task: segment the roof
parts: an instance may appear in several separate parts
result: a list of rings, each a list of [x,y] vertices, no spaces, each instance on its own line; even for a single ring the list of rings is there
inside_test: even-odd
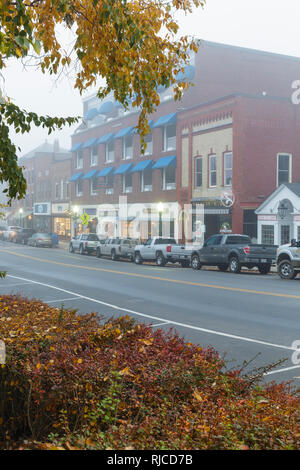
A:
[[[285,183],[285,186],[289,189],[295,194],[299,197],[300,197],[300,182],[296,182],[298,183]]]
[[[50,143],[46,140],[45,142],[32,150],[21,157],[22,161],[24,159],[29,159],[33,158],[37,156],[37,154],[51,154],[53,155],[55,159],[67,159],[71,158],[71,157],[68,150],[60,147],[58,141],[54,141],[53,143]]]

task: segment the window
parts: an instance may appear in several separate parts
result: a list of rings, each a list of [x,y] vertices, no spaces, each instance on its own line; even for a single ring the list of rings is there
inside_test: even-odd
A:
[[[91,177],[90,184],[90,194],[93,195],[97,195],[98,193],[98,178],[96,177],[92,178]]]
[[[63,199],[64,197],[64,182],[65,181],[61,180],[61,185],[60,194],[60,198]]]
[[[59,183],[55,183],[55,199],[58,199],[59,197]]]
[[[248,244],[252,242],[248,236],[228,236],[226,240],[226,244],[229,245],[237,245]]]
[[[222,235],[215,235],[211,237],[207,240],[207,241],[205,245],[208,246],[216,245],[220,245],[221,243],[221,241],[223,237]]]
[[[209,185],[210,187],[214,187],[216,186],[217,178],[217,172],[216,159],[216,155],[211,155],[209,158]]]
[[[288,225],[281,225],[281,243],[282,245],[290,243],[290,226]]]
[[[272,225],[262,225],[261,229],[261,233],[262,237],[261,236],[262,242],[262,244],[265,244],[274,245],[274,226]]]
[[[300,226],[298,226],[297,229],[297,240],[300,241]]]
[[[151,155],[153,151],[152,138],[152,134],[149,134],[144,138],[147,145],[144,155]]]
[[[80,180],[76,182],[76,196],[80,197],[81,195],[82,197],[83,189],[83,184],[82,180]]]
[[[252,238],[257,238],[257,215],[255,214],[255,210],[247,209],[243,211],[243,233],[251,237]]]
[[[291,155],[287,154],[278,154],[277,159],[277,184],[278,186],[284,183],[287,183],[291,181]]]
[[[98,147],[99,146],[95,145],[91,147],[90,152],[91,152],[90,157],[90,166],[94,166],[98,165]]]
[[[114,179],[113,174],[111,174],[106,176],[105,177],[105,194],[113,194],[114,192]]]
[[[163,169],[163,190],[171,190],[176,189],[176,167],[170,166]]]
[[[131,159],[133,156],[133,137],[134,136],[130,135],[123,138],[123,159]]]
[[[132,191],[132,173],[130,172],[128,172],[123,175],[123,193],[131,193]]]
[[[65,190],[65,195],[66,199],[69,199],[69,182],[66,182],[65,185],[66,185]]]
[[[165,126],[163,129],[163,150],[166,151],[175,150],[176,148],[176,124],[171,124],[173,125]]]
[[[227,186],[231,186],[232,184],[232,153],[230,152],[224,154],[224,185]]]
[[[143,192],[152,191],[152,170],[145,170],[141,172],[141,191]]]
[[[114,160],[114,141],[109,141],[105,146],[105,161],[108,162],[113,162]]]
[[[198,188],[202,187],[203,166],[203,164],[202,157],[197,157],[195,160],[195,187]]]
[[[77,169],[82,169],[83,167],[83,155],[82,150],[78,150],[76,156],[77,154]]]

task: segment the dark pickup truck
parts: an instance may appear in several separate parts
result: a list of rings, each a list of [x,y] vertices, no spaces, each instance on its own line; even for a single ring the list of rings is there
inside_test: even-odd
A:
[[[252,268],[257,267],[261,274],[267,274],[270,270],[272,264],[276,259],[276,254],[277,246],[273,245],[256,244],[252,244],[250,239],[247,235],[231,234],[224,235],[218,234],[212,236],[206,240],[202,248],[198,250],[193,251],[191,255],[191,265],[193,269],[198,270],[203,266],[216,266],[222,271],[228,270],[233,273],[239,273],[242,267]]]

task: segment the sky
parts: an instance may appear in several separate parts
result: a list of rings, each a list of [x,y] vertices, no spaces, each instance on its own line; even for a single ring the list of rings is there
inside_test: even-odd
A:
[[[206,7],[195,9],[193,13],[186,16],[182,14],[177,15],[180,27],[179,35],[191,35],[200,39],[300,57],[300,0],[231,0],[207,0]],[[43,115],[58,116],[75,116],[82,115],[82,97],[73,87],[72,78],[63,76],[57,79],[43,74],[32,67],[24,68],[20,61],[12,60],[4,72],[0,85],[8,96],[20,107]],[[47,140],[52,143],[55,138],[59,139],[60,146],[67,149],[71,148],[71,136],[77,126],[72,126],[49,136],[43,129],[35,128],[27,135],[11,134],[15,143],[21,148],[20,156],[27,153]],[[71,38],[66,35],[66,43],[70,43]],[[89,90],[88,94],[95,90]]]

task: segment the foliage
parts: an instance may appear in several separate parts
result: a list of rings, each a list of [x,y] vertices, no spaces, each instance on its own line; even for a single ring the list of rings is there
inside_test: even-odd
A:
[[[57,74],[60,70],[72,67],[72,55],[57,39],[57,25],[74,31],[75,39],[72,51],[79,63],[74,86],[81,92],[90,86],[95,85],[99,75],[105,79],[106,85],[99,88],[98,95],[101,99],[113,90],[115,98],[127,108],[131,99],[132,105],[141,109],[138,128],[142,138],[142,152],[146,145],[143,138],[149,131],[147,114],[152,113],[159,103],[158,87],[174,85],[175,99],[179,99],[188,84],[184,81],[176,83],[176,76],[187,62],[189,50],[197,51],[197,43],[187,37],[175,38],[179,28],[175,18],[176,11],[192,12],[193,7],[204,6],[205,0],[102,0],[55,0],[13,1],[5,0],[0,2],[0,69],[6,66],[7,60],[13,57],[21,59],[34,53],[40,56],[39,66],[42,71]],[[56,119],[42,118],[23,111],[2,100],[4,104],[0,108],[0,181],[7,181],[9,185],[9,198],[23,198],[27,185],[17,164],[16,149],[9,137],[9,125],[14,125],[16,131],[29,132],[31,123],[46,126],[51,132],[54,124],[60,127],[71,120]]]
[[[6,345],[7,360],[0,370],[0,448],[74,449],[126,449],[296,449],[300,445],[299,422],[300,399],[287,384],[260,385],[241,376],[240,371],[228,371],[218,354],[212,349],[205,349],[187,342],[172,331],[165,333],[125,317],[104,322],[94,314],[78,315],[74,311],[52,308],[42,302],[4,295],[0,299],[0,336]]]

